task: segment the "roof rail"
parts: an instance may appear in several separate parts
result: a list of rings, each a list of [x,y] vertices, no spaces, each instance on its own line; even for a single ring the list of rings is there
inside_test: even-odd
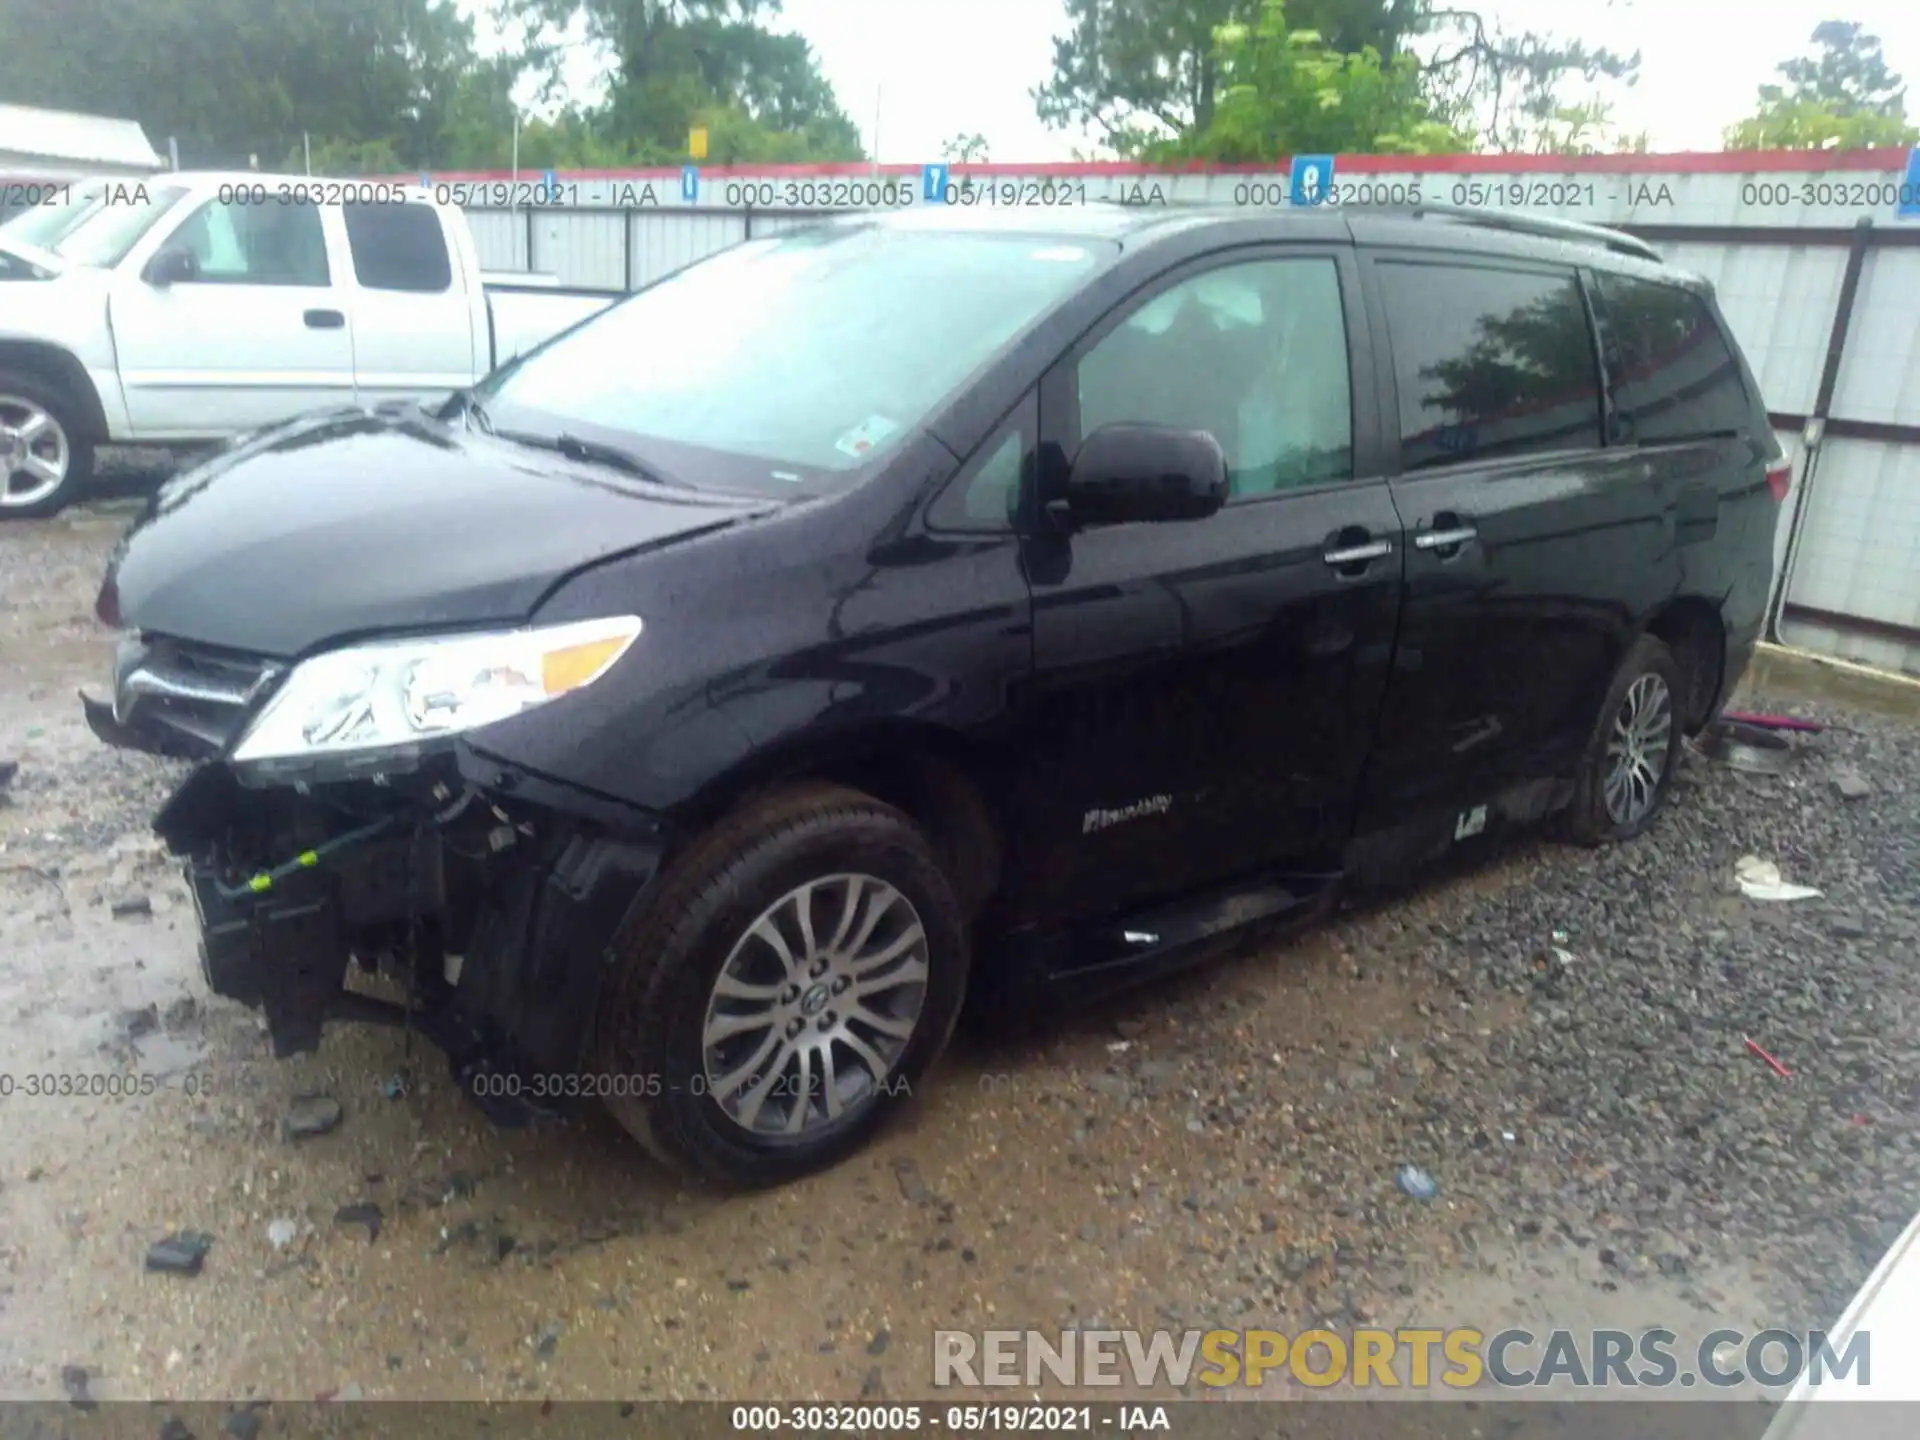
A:
[[[1513,211],[1425,203],[1411,206],[1387,204],[1326,205],[1322,213],[1351,214],[1418,219],[1429,214],[1505,232],[1601,246],[1621,254],[1662,264],[1665,258],[1651,244],[1621,230],[1560,218]],[[1172,210],[1185,208],[1197,211],[1218,212],[1233,208],[1219,201],[1171,200],[1144,207],[1104,195],[1085,202],[1133,209]]]
[[[1554,217],[1542,216],[1504,210],[1484,210],[1437,204],[1422,204],[1411,207],[1408,213],[1413,218],[1433,214],[1496,230],[1599,245],[1616,252],[1655,262],[1663,262],[1663,257],[1651,244],[1617,229]]]

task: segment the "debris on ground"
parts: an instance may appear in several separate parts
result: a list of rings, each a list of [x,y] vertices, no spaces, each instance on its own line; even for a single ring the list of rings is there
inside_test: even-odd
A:
[[[1788,731],[1800,733],[1817,734],[1824,732],[1827,727],[1823,722],[1782,715],[1724,711],[1721,717],[1724,721],[1769,730]]]
[[[1765,901],[1789,901],[1820,897],[1822,892],[1814,887],[1785,882],[1777,863],[1749,854],[1735,863],[1735,877],[1742,892],[1750,898]]]
[[[1426,1200],[1434,1198],[1438,1192],[1438,1184],[1430,1174],[1420,1167],[1408,1164],[1401,1166],[1396,1175],[1396,1182],[1403,1193],[1414,1199]]]
[[[110,913],[113,919],[127,919],[141,917],[150,917],[152,913],[152,904],[150,896],[144,893],[134,893],[115,898],[110,905]]]
[[[1743,1037],[1747,1049],[1764,1061],[1781,1078],[1791,1078],[1791,1071],[1776,1058],[1760,1046],[1750,1037]]]
[[[339,1102],[328,1095],[317,1093],[297,1096],[291,1102],[280,1126],[282,1139],[290,1141],[322,1135],[332,1130],[340,1123],[342,1112]]]
[[[1831,778],[1836,789],[1842,798],[1850,801],[1863,798],[1872,792],[1871,782],[1855,767],[1846,765],[1834,768]]]
[[[286,1218],[277,1218],[268,1225],[268,1237],[275,1250],[281,1250],[293,1242],[298,1232],[298,1226],[294,1220]]]
[[[387,1100],[397,1100],[405,1097],[411,1090],[410,1076],[404,1071],[397,1071],[382,1080],[380,1084],[381,1093]]]
[[[148,1271],[196,1275],[200,1273],[204,1259],[215,1239],[210,1233],[194,1231],[181,1231],[165,1237],[149,1246],[145,1260],[145,1267]]]
[[[156,1005],[149,1004],[145,1006],[124,1010],[117,1016],[117,1024],[123,1035],[130,1039],[140,1038],[160,1028],[160,1016]]]
[[[6,792],[17,775],[19,767],[19,761],[11,759],[0,760],[0,798],[4,798]]]
[[[198,1003],[191,995],[179,997],[169,1004],[160,1017],[163,1025],[169,1031],[175,1031],[187,1027],[198,1017]]]
[[[931,1191],[920,1174],[916,1164],[912,1159],[902,1157],[893,1162],[894,1173],[902,1198],[911,1204],[923,1206],[930,1204],[933,1198]]]
[[[1701,748],[1709,758],[1742,773],[1771,776],[1785,773],[1793,764],[1794,752],[1790,741],[1780,734],[1752,725],[1730,724],[1723,721],[1710,728],[1701,740]]]
[[[363,1201],[340,1206],[335,1212],[334,1221],[337,1226],[346,1227],[362,1224],[367,1229],[369,1244],[378,1239],[383,1218],[381,1208],[373,1202]]]
[[[97,1408],[98,1402],[92,1398],[89,1392],[90,1376],[84,1367],[76,1365],[67,1365],[62,1367],[60,1374],[62,1388],[69,1401],[75,1408],[86,1411]]]

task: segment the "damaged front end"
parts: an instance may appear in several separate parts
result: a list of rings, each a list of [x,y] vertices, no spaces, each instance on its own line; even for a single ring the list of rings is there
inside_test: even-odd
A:
[[[561,1078],[581,1073],[610,950],[659,867],[663,837],[651,815],[490,760],[457,735],[403,747],[318,747],[314,757],[239,758],[291,681],[274,667],[160,642],[123,645],[113,706],[86,699],[88,722],[109,743],[202,761],[162,807],[153,829],[185,866],[200,924],[202,970],[211,991],[262,1011],[277,1056],[313,1050],[327,1022],[345,1020],[410,1027],[445,1050],[461,1087],[501,1123],[523,1123],[550,1111],[555,1098],[579,1091]]]

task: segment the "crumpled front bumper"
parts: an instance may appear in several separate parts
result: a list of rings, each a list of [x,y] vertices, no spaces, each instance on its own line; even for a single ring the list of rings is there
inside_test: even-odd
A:
[[[449,767],[446,784],[469,786],[460,826],[435,824],[430,807],[396,808],[370,822],[289,790],[244,787],[222,761],[197,767],[162,808],[153,827],[183,862],[200,924],[202,972],[212,992],[262,1010],[276,1056],[312,1051],[330,1020],[409,1024],[446,1050],[470,1094],[487,1088],[471,1082],[481,1069],[572,1073],[579,1067],[613,947],[629,916],[648,894],[662,859],[662,842],[640,816],[623,832],[556,807],[562,792],[522,777],[509,787],[472,788],[484,765]],[[399,954],[402,977],[424,978],[406,1007],[358,993],[349,983],[355,963]],[[447,956],[458,956],[457,983],[446,983]]]

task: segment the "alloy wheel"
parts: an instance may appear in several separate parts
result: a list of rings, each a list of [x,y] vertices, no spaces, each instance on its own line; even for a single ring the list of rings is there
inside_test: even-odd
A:
[[[894,886],[866,874],[835,874],[799,885],[771,904],[735,943],[710,992],[702,1039],[706,1091],[733,1123],[755,1134],[800,1136],[834,1123],[865,1107],[882,1092],[915,1030],[926,998],[929,961],[926,932],[911,902]]]
[[[71,461],[71,447],[63,427],[43,406],[25,397],[0,392],[0,507],[25,507],[39,503],[56,492],[65,481]]]
[[[1670,689],[1661,675],[1649,673],[1639,676],[1630,686],[1615,717],[1606,749],[1608,764],[1603,794],[1609,818],[1618,826],[1634,825],[1654,808],[1673,739],[1674,713]]]

